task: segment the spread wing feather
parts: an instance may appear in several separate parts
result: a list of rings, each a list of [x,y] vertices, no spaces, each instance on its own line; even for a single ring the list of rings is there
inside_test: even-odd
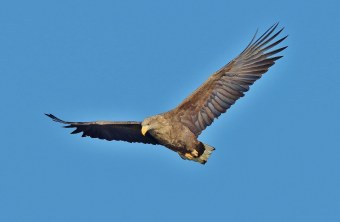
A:
[[[256,33],[252,40],[242,53],[226,65],[216,72],[202,85],[192,94],[188,97],[175,109],[171,111],[173,114],[197,136],[218,117],[229,109],[234,104],[236,100],[243,96],[246,91],[248,91],[250,86],[266,72],[276,61],[283,56],[273,56],[287,48],[283,47],[269,51],[283,41],[287,36],[273,42],[274,39],[282,32],[283,28],[275,33],[274,32],[278,25],[277,23],[271,27],[261,36],[255,41]]]
[[[88,136],[94,138],[104,139],[109,141],[116,140],[126,141],[131,143],[136,142],[150,144],[159,144],[151,135],[147,134],[144,137],[141,133],[141,122],[128,121],[126,122],[97,121],[93,122],[70,122],[64,121],[58,118],[51,114],[45,114],[49,117],[54,121],[64,124],[69,124],[64,128],[76,128],[71,134],[82,133],[82,137]]]

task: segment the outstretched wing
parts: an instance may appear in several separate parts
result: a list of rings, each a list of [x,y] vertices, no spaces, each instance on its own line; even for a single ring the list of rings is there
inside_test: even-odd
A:
[[[246,91],[248,91],[250,86],[266,72],[276,61],[283,56],[272,56],[287,48],[285,47],[279,48],[275,50],[271,49],[284,40],[287,36],[283,37],[278,40],[273,40],[282,32],[283,28],[273,34],[274,30],[278,27],[277,23],[270,28],[260,37],[255,42],[256,33],[252,40],[242,53],[215,73],[202,85],[192,94],[188,97],[175,109],[171,111],[173,114],[197,136],[218,117],[233,105],[237,99],[243,96]]]
[[[92,138],[96,138],[108,140],[108,141],[117,140],[129,142],[131,143],[136,142],[150,144],[155,144],[153,145],[159,144],[151,135],[147,134],[144,137],[141,133],[141,122],[135,122],[131,121],[123,122],[99,121],[91,122],[70,122],[64,121],[58,118],[51,114],[45,114],[49,117],[54,121],[65,124],[69,124],[64,128],[77,128],[70,134],[83,133],[82,137],[88,136]]]

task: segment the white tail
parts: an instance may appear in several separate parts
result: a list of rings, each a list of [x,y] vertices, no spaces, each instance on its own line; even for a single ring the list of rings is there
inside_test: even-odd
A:
[[[215,148],[209,145],[206,144],[202,144],[204,145],[204,149],[205,149],[202,155],[197,158],[194,158],[193,160],[202,164],[205,164],[213,151],[215,150]]]

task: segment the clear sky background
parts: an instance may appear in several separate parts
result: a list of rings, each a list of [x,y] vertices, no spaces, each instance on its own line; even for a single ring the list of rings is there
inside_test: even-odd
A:
[[[340,5],[337,1],[200,1],[196,0],[186,1],[14,1],[0,2],[0,96],[1,100],[0,155],[0,221],[8,222],[27,221],[165,221],[204,221],[263,222],[340,221],[340,73],[339,69]],[[138,120],[173,108],[210,76],[215,71],[241,52],[249,42],[258,27],[261,33],[278,20],[289,36],[283,45],[290,46],[281,54],[285,56],[276,63],[264,77],[258,81],[242,99],[203,132],[199,139],[217,148],[205,166],[180,159],[177,154],[160,146],[101,141],[69,134],[71,130],[64,129],[42,114],[50,113],[69,121],[115,120]]]

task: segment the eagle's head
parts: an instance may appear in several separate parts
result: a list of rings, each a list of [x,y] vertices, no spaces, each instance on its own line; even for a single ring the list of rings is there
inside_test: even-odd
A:
[[[148,132],[152,134],[154,131],[154,133],[161,129],[164,124],[163,125],[164,119],[165,118],[161,115],[154,115],[156,116],[152,116],[145,119],[144,120],[142,123],[142,127],[141,131],[144,136]]]

